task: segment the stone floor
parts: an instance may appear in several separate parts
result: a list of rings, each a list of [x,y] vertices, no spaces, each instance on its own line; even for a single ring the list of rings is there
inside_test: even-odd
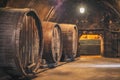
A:
[[[72,62],[66,63],[60,63],[60,65],[58,67],[50,69],[44,68],[46,69],[42,69],[40,73],[36,75],[37,76],[29,80],[120,80],[120,58],[106,58],[99,56],[81,56],[81,57]],[[0,70],[0,74],[2,73],[2,75],[0,75],[0,79],[1,80],[19,80],[17,79],[11,79],[11,77],[7,75],[3,74],[5,72],[1,72],[3,70]],[[26,80],[25,78],[24,80]]]
[[[64,65],[59,66],[55,68],[46,70],[45,71],[38,74],[37,75],[36,77],[31,80],[120,80],[120,58],[105,58],[98,56],[81,56],[80,58],[73,62],[64,64]]]

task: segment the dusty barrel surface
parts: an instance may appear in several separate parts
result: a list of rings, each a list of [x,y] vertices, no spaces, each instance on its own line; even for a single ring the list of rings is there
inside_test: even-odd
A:
[[[77,25],[69,24],[60,24],[60,27],[62,31],[63,47],[62,55],[63,53],[61,60],[62,61],[66,61],[67,59],[74,60],[75,56],[76,58],[77,52],[78,38],[78,30],[76,26]]]
[[[34,10],[28,9],[18,9],[2,8],[4,9],[0,9],[0,68],[2,68],[6,70],[10,75],[17,76],[26,76],[33,73],[36,73],[40,65],[40,61],[42,53],[43,41],[42,30],[41,24],[39,18],[38,19],[37,15]]]
[[[56,63],[60,60],[62,52],[62,40],[61,36],[62,38],[61,34],[61,30],[59,26],[60,25],[55,24],[57,23],[48,22],[44,22],[42,23],[43,27],[42,25],[43,29],[43,34],[44,44],[43,57],[46,61],[48,64],[55,63]]]

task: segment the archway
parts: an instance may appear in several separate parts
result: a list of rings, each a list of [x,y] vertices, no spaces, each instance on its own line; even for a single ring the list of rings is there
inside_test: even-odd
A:
[[[83,35],[79,36],[79,47],[78,52],[82,55],[103,55],[104,53],[104,43],[103,36],[99,34],[81,34]]]

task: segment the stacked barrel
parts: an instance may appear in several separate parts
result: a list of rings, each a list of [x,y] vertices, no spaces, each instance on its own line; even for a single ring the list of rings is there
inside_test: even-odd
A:
[[[42,63],[42,62],[44,59],[47,65],[48,63],[48,67],[52,67],[50,66],[52,63],[52,66],[57,65],[60,61],[66,61],[68,60],[73,61],[77,55],[77,51],[78,33],[77,26],[72,24],[61,24],[45,21],[41,23],[41,22],[36,12],[32,9],[24,8],[26,9],[10,8],[1,8],[0,11],[0,68],[1,68],[7,72],[9,74],[13,76],[19,76],[17,77],[24,76],[34,75],[43,64]]]
[[[70,61],[75,60],[73,59],[77,56],[77,52],[78,38],[78,30],[76,25],[70,24],[60,24],[61,30],[62,30],[63,44],[63,49],[62,54],[63,52],[62,56],[61,61]]]
[[[58,63],[60,60],[62,53],[62,36],[60,27],[57,23],[47,22],[43,22],[43,31],[44,45],[43,59],[45,59],[48,64]]]
[[[42,55],[43,42],[42,33],[42,29],[40,21],[36,14],[34,10],[28,9],[17,9],[3,8],[5,9],[0,9],[0,67],[1,67],[6,70],[7,70],[7,72],[11,74],[16,76],[27,75],[33,73],[37,73],[35,72],[39,69],[41,57]]]

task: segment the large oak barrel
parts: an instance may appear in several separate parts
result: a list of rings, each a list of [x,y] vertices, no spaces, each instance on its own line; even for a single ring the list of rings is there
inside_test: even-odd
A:
[[[41,24],[39,18],[38,19],[37,15],[34,10],[30,9],[18,9],[2,8],[4,9],[0,9],[0,68],[2,68],[8,73],[13,76],[26,76],[33,73],[36,73],[40,65],[40,60],[41,58],[43,45],[42,30]]]
[[[43,55],[43,59],[45,59],[48,65],[49,64],[58,63],[60,60],[62,52],[62,41],[61,30],[58,24],[50,22],[44,22],[42,23],[43,27],[42,25],[43,29],[43,33],[44,45]]]
[[[63,48],[61,61],[71,60],[69,61],[74,60],[75,56],[76,58],[77,52],[78,38],[78,30],[76,25],[70,24],[60,24],[60,27],[62,31],[63,44]]]

